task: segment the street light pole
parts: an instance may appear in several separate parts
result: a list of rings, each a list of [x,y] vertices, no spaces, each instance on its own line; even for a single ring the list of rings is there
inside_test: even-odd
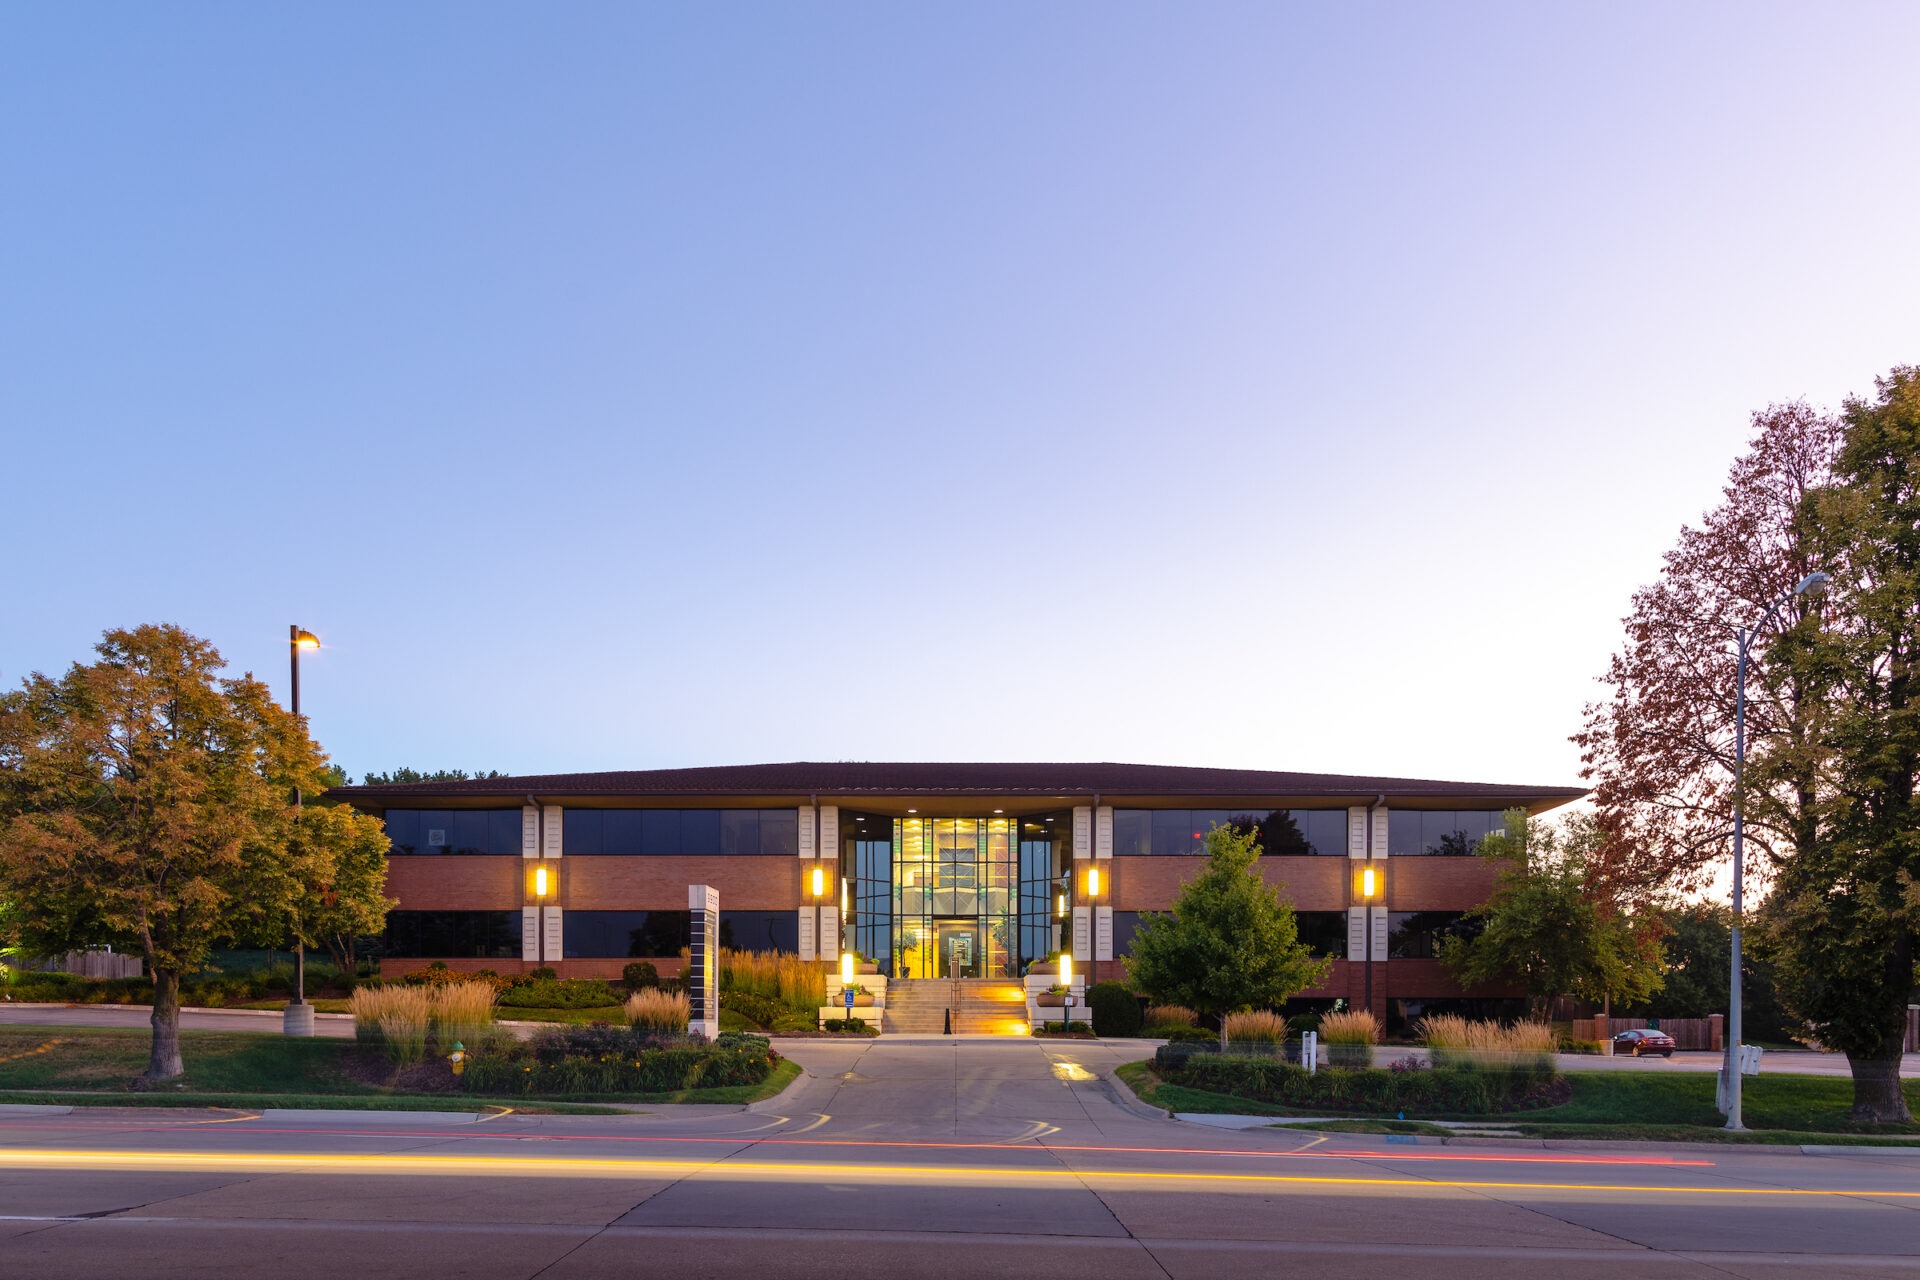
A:
[[[1819,598],[1831,580],[1828,574],[1817,571],[1806,576],[1789,595],[1771,605],[1754,628],[1736,628],[1737,646],[1732,902],[1729,1011],[1723,1065],[1727,1106],[1726,1130],[1744,1131],[1739,1053],[1743,1032],[1742,929],[1744,902],[1744,864],[1743,833],[1744,821],[1745,689],[1751,643],[1785,604],[1802,597]]]
[[[295,964],[294,990],[283,1018],[283,1033],[292,1036],[310,1036],[313,1032],[312,1008],[304,998],[304,942],[296,936],[293,947]],[[290,703],[292,715],[297,719],[300,714],[300,654],[302,649],[321,647],[318,638],[296,625],[289,625],[290,666]],[[296,785],[293,798],[296,809],[302,806],[302,793]]]

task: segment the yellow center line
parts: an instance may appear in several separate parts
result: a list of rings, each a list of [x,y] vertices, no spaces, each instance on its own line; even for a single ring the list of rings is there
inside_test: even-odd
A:
[[[722,1163],[656,1159],[325,1153],[174,1153],[21,1149],[0,1151],[0,1168],[17,1169],[382,1173],[455,1176],[503,1175],[679,1178],[693,1174],[726,1177],[1024,1182],[1078,1181],[1137,1182],[1200,1186],[1271,1186],[1596,1192],[1637,1194],[1777,1197],[1857,1197],[1920,1199],[1920,1190],[1837,1189],[1474,1180],[1166,1171],[900,1165],[811,1162],[730,1161]]]

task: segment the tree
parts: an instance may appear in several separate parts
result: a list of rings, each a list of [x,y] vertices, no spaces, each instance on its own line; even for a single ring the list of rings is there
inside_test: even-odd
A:
[[[474,772],[470,774],[463,770],[446,770],[420,771],[404,766],[385,773],[367,773],[362,785],[375,786],[396,785],[416,783],[504,778],[511,775],[497,771]]]
[[[383,896],[389,843],[382,820],[341,805],[318,805],[297,809],[290,827],[286,858],[277,865],[290,882],[271,897],[282,909],[260,941],[296,949],[296,990],[304,990],[304,967],[299,961],[307,947],[326,944],[343,970],[352,970],[354,939],[381,931],[387,911],[397,903]]]
[[[287,874],[295,788],[314,789],[324,761],[299,720],[275,705],[266,686],[253,678],[217,679],[224,664],[214,647],[174,625],[152,625],[106,632],[91,665],[76,664],[58,681],[36,673],[0,699],[0,894],[16,909],[15,942],[38,955],[101,942],[138,943],[154,982],[153,1037],[147,1079],[160,1082],[183,1074],[178,1031],[180,976],[203,968],[216,944],[258,936],[286,917],[297,877]]]
[[[1754,416],[1755,438],[1731,471],[1721,502],[1694,528],[1683,528],[1655,583],[1634,593],[1624,644],[1602,678],[1612,695],[1585,708],[1585,724],[1575,738],[1606,839],[1595,875],[1634,888],[1662,886],[1694,891],[1711,883],[1730,860],[1736,667],[1732,628],[1753,625],[1816,566],[1800,510],[1809,494],[1830,483],[1841,427],[1837,420],[1802,403],[1773,406]],[[1816,789],[1805,771],[1758,787],[1750,773],[1746,799],[1746,843],[1752,870],[1763,885],[1780,863],[1812,844]],[[1774,742],[1805,743],[1811,732],[1807,692],[1799,675],[1769,682],[1770,647],[1756,643],[1749,692],[1772,691],[1749,702],[1746,728],[1750,758],[1767,752]],[[1812,606],[1797,602],[1777,614],[1769,638],[1797,626]]]
[[[1911,1122],[1899,1075],[1906,1006],[1914,991],[1920,946],[1920,908],[1914,890],[1920,873],[1920,629],[1920,368],[1904,367],[1878,380],[1874,399],[1851,397],[1844,404],[1845,433],[1834,469],[1836,484],[1809,496],[1805,524],[1832,584],[1819,624],[1798,627],[1773,648],[1779,667],[1771,682],[1809,689],[1817,712],[1812,739],[1770,753],[1760,771],[1762,777],[1818,780],[1809,839],[1784,868],[1763,913],[1762,945],[1777,964],[1783,1001],[1823,1043],[1847,1054],[1854,1083],[1853,1118],[1867,1122]]]
[[[1183,888],[1168,913],[1145,913],[1136,932],[1126,964],[1130,982],[1156,1002],[1182,1005],[1222,1019],[1230,1012],[1275,1006],[1325,979],[1331,962],[1314,959],[1298,937],[1294,909],[1259,874],[1260,847],[1255,833],[1216,826],[1206,835],[1207,867]]]
[[[1537,1017],[1555,996],[1572,995],[1605,1005],[1642,999],[1660,989],[1662,964],[1658,925],[1643,912],[1637,917],[1601,883],[1596,873],[1605,837],[1597,820],[1588,814],[1573,814],[1559,831],[1517,809],[1504,814],[1504,830],[1481,841],[1480,855],[1503,864],[1488,903],[1467,913],[1466,920],[1480,928],[1443,939],[1438,954],[1465,987],[1516,977],[1525,985]]]
[[[1659,923],[1661,948],[1664,956],[1663,987],[1653,998],[1622,1001],[1614,1011],[1637,1016],[1700,1018],[1729,1011],[1730,908],[1722,904],[1689,902],[1663,905],[1652,910]],[[1749,1036],[1758,1040],[1783,1041],[1794,1039],[1799,1029],[1780,1006],[1773,966],[1751,946],[1743,948],[1742,981],[1744,1020]]]

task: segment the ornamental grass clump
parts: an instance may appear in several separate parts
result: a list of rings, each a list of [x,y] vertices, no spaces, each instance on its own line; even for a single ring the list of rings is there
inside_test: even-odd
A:
[[[1381,1028],[1378,1019],[1369,1011],[1349,1010],[1327,1014],[1321,1020],[1318,1036],[1328,1049],[1328,1061],[1331,1066],[1366,1068],[1371,1065],[1372,1047],[1380,1041]]]
[[[417,987],[398,987],[355,993],[352,1007],[355,1012],[357,1034],[364,1008],[377,1032],[377,1037],[390,1059],[402,1067],[421,1061],[424,1056],[433,1009],[432,997],[426,989]]]
[[[1270,1011],[1255,1010],[1229,1014],[1224,1018],[1223,1027],[1224,1037],[1229,1046],[1237,1044],[1268,1046],[1284,1045],[1287,1039],[1287,1025],[1285,1019]]]
[[[431,1017],[436,1043],[442,1053],[449,1052],[457,1041],[470,1049],[479,1044],[494,1022],[496,993],[493,984],[482,981],[442,985],[425,988],[431,1003]]]
[[[671,1034],[683,1033],[687,1030],[690,1020],[690,999],[686,992],[667,992],[657,989],[642,989],[632,994],[623,1007],[623,1019],[637,1031]]]
[[[793,1010],[812,1016],[819,1007],[827,1004],[827,965],[803,960],[791,953],[745,951],[723,948],[719,952],[719,989],[750,993],[778,1001]]]
[[[1192,1009],[1178,1005],[1151,1005],[1144,1011],[1144,1025],[1150,1029],[1167,1028],[1176,1026],[1185,1027],[1196,1027],[1198,1022],[1197,1015]]]
[[[1435,1068],[1498,1069],[1520,1069],[1528,1072],[1553,1071],[1557,1038],[1550,1024],[1526,1021],[1508,1027],[1492,1021],[1471,1021],[1456,1015],[1440,1014],[1425,1018],[1417,1027]]]

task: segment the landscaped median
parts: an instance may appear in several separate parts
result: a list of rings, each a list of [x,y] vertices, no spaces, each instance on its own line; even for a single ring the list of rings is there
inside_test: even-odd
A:
[[[1451,1066],[1428,1070],[1322,1068],[1305,1084],[1305,1069],[1282,1061],[1222,1058],[1195,1054],[1181,1062],[1149,1060],[1122,1065],[1115,1074],[1145,1102],[1170,1113],[1237,1114],[1323,1118],[1311,1126],[1353,1132],[1450,1132],[1428,1121],[1486,1121],[1517,1137],[1657,1141],[1735,1141],[1790,1144],[1875,1142],[1905,1145],[1920,1143],[1920,1125],[1871,1127],[1851,1123],[1852,1082],[1842,1077],[1774,1075],[1748,1079],[1743,1097],[1748,1132],[1729,1135],[1714,1104],[1716,1077],[1711,1073],[1612,1071],[1558,1075],[1550,1088],[1527,1087],[1528,1073],[1497,1072],[1478,1082],[1463,1081],[1474,1069]],[[1920,1108],[1920,1079],[1904,1082],[1910,1104]]]
[[[0,1103],[457,1110],[504,1106],[519,1110],[603,1113],[609,1109],[592,1103],[749,1103],[779,1093],[799,1074],[798,1066],[758,1044],[702,1046],[728,1068],[717,1072],[703,1055],[661,1046],[651,1068],[613,1078],[574,1067],[543,1076],[540,1090],[519,1084],[499,1084],[506,1062],[541,1042],[507,1042],[498,1061],[485,1048],[474,1056],[459,1079],[443,1056],[424,1056],[404,1066],[393,1061],[383,1046],[330,1038],[298,1038],[242,1032],[182,1032],[186,1078],[149,1089],[132,1086],[148,1060],[146,1029],[0,1025]],[[579,1053],[562,1050],[555,1059],[599,1057],[581,1045]],[[587,1028],[554,1028],[552,1035],[581,1034]],[[733,1065],[738,1059],[761,1056],[760,1064]]]

